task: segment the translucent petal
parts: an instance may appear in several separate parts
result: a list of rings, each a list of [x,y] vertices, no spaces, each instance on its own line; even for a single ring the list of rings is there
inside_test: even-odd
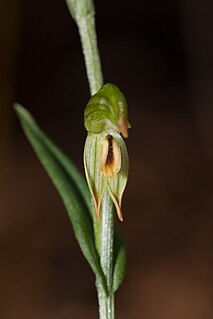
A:
[[[123,222],[123,216],[121,210],[121,205],[123,193],[125,189],[128,177],[129,162],[128,155],[125,143],[120,134],[115,132],[108,132],[104,134],[88,135],[85,143],[84,154],[84,163],[86,176],[90,191],[94,202],[97,218],[100,219],[100,212],[101,204],[105,188],[106,185],[112,200],[115,206],[118,217]]]
[[[103,196],[105,183],[104,182],[104,178],[100,170],[100,153],[101,139],[100,135],[88,135],[86,139],[84,150],[84,164],[86,177],[87,181],[93,200],[95,207],[96,215],[99,220],[100,217],[100,211],[101,203]]]
[[[109,192],[112,199],[114,203],[118,217],[122,222],[123,220],[123,216],[121,211],[121,207],[122,197],[127,183],[129,167],[129,162],[128,155],[125,143],[123,139],[120,135],[116,133],[112,133],[113,139],[114,139],[116,144],[120,147],[121,155],[121,168],[117,174],[115,174],[113,178],[106,178],[106,181]]]

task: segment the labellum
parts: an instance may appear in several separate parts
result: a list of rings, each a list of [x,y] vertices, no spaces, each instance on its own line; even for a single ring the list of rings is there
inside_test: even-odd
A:
[[[100,164],[100,169],[106,178],[112,178],[120,171],[121,167],[121,152],[120,148],[115,139],[112,135],[108,134],[102,141],[101,143]]]

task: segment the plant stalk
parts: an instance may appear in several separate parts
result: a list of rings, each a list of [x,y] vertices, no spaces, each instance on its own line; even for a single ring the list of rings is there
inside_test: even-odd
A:
[[[114,218],[113,205],[110,197],[108,191],[105,192],[102,204],[101,216],[100,243],[100,259],[102,268],[104,273],[106,277],[107,285],[109,292],[107,296],[102,288],[97,284],[99,304],[99,311],[100,319],[114,319],[114,293],[112,292],[113,274],[113,248],[114,226]]]
[[[103,84],[103,77],[99,52],[97,42],[95,23],[95,17],[94,6],[92,0],[66,0],[70,12],[78,27],[84,56],[87,74],[91,95],[95,94]],[[112,292],[113,274],[113,249],[114,227],[114,219],[113,204],[108,192],[109,191],[105,191],[102,203],[100,225],[98,225],[99,232],[95,235],[99,236],[98,241],[100,244],[99,250],[101,266],[105,275],[108,289],[108,294],[106,294],[100,282],[96,281],[96,285],[98,294],[99,310],[99,315],[100,319],[115,319],[114,308],[114,293]]]
[[[94,14],[88,14],[87,16],[78,18],[77,21],[82,46],[86,68],[87,74],[90,90],[91,96],[95,94],[100,88],[103,84],[103,77],[101,67],[101,65],[97,43],[96,33],[95,26],[95,19]]]

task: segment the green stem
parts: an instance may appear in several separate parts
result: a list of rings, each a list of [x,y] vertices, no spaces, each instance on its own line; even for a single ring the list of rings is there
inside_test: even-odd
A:
[[[103,77],[99,52],[97,44],[96,30],[95,25],[95,12],[93,2],[92,0],[66,0],[67,5],[70,12],[78,27],[81,40],[82,47],[85,61],[86,69],[91,95],[94,95],[100,88],[103,84]]]
[[[99,308],[100,319],[114,319],[114,293],[112,293],[113,275],[113,248],[114,226],[114,218],[113,205],[109,195],[108,191],[106,191],[103,198],[101,216],[100,244],[100,259],[104,274],[105,274],[109,293],[110,294],[106,295],[101,287],[97,285],[98,290]]]
[[[82,45],[90,91],[91,95],[95,94],[103,84],[103,78],[99,53],[97,42],[95,24],[95,18],[93,0],[66,0],[68,8],[78,27]],[[114,293],[112,292],[113,276],[113,248],[114,226],[114,222],[113,205],[107,190],[105,192],[102,204],[100,225],[98,227],[99,231],[95,234],[100,238],[96,239],[99,243],[99,252],[101,265],[106,278],[108,289],[108,294],[106,294],[100,282],[96,282],[97,292],[98,292],[99,312],[100,319],[115,319],[114,310]]]
[[[87,16],[78,18],[77,20],[83,51],[86,67],[87,74],[90,90],[91,95],[94,95],[100,88],[103,84],[103,78],[101,69],[101,65],[97,43],[95,27],[95,19],[93,14],[88,14]]]

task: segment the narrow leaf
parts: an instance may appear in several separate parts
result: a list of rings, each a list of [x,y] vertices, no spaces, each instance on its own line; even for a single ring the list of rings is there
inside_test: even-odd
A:
[[[87,186],[82,176],[68,158],[62,153],[39,127],[29,112],[20,105],[16,104],[15,109],[20,121],[26,136],[31,144],[41,163],[45,169],[59,193],[66,208],[69,217],[72,224],[75,236],[85,257],[96,275],[98,281],[102,283],[103,288],[107,293],[106,279],[101,268],[98,253],[95,244],[93,225],[91,215],[91,201]]]
[[[115,227],[114,249],[114,261],[113,280],[113,284],[112,291],[114,292],[118,289],[122,282],[124,278],[125,273],[126,261],[126,251],[123,240],[120,233],[118,231],[117,227]]]

